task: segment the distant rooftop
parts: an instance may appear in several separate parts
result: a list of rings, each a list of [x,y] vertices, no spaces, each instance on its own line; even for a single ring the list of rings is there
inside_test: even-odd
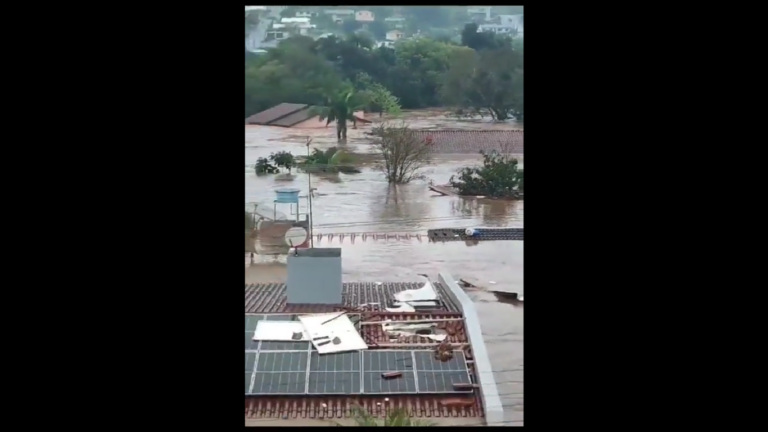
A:
[[[508,151],[514,153],[523,153],[524,135],[524,130],[460,130],[414,130],[415,136],[431,141],[432,151],[436,153],[477,154],[480,150],[489,151],[495,150],[500,151]]]
[[[246,118],[246,124],[257,125],[272,125],[280,121],[279,126],[289,127],[311,117],[308,115],[310,106],[306,104],[283,103]],[[284,120],[289,117],[293,123],[287,125]],[[300,113],[304,113],[296,118],[295,114]]]

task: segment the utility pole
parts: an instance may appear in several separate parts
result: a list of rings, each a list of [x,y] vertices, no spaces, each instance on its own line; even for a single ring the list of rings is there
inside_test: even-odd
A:
[[[311,183],[311,170],[307,170],[308,178],[308,191],[309,213],[309,230],[310,244],[310,248],[314,248],[313,239],[313,222],[312,205],[312,201],[313,193]],[[310,158],[310,144],[312,140],[312,137],[307,137],[307,141],[306,145],[307,149],[307,157]]]

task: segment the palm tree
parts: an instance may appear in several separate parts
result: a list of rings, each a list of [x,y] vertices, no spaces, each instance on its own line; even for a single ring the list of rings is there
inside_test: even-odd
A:
[[[359,406],[352,407],[353,414],[353,418],[357,426],[374,426],[411,427],[426,427],[435,426],[435,423],[412,419],[404,409],[394,409],[380,422],[363,408]],[[335,422],[335,426],[345,426],[343,425]]]
[[[326,127],[332,122],[336,121],[337,135],[337,140],[346,140],[347,134],[347,121],[352,121],[354,129],[356,126],[356,118],[353,116],[355,111],[363,109],[365,104],[360,93],[356,93],[352,88],[345,88],[344,90],[330,94],[327,98],[327,102],[326,106],[322,106],[314,107],[311,112],[314,115],[319,115],[321,121],[326,119]]]

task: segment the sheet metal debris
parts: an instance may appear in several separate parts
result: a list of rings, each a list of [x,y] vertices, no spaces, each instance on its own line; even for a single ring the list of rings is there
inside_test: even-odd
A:
[[[302,315],[298,317],[305,330],[318,352],[322,354],[360,350],[366,350],[368,346],[363,339],[350,319],[345,312],[340,313],[336,312],[332,313],[309,315]]]

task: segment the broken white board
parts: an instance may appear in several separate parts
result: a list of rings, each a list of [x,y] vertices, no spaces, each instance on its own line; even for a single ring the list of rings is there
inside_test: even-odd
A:
[[[425,282],[424,286],[418,289],[408,290],[402,291],[394,294],[395,299],[399,302],[420,301],[433,301],[438,299],[437,294],[428,278],[424,277]]]
[[[254,334],[253,340],[274,341],[308,341],[309,338],[301,322],[291,321],[262,321],[264,320],[258,322]],[[301,339],[294,339],[293,336],[297,333],[301,333]]]
[[[368,349],[367,345],[349,318],[344,312],[309,315],[302,315],[298,317],[314,347],[321,354],[361,350]],[[335,338],[339,340],[338,344],[332,343]]]
[[[407,336],[405,337],[418,336],[440,342],[444,341],[448,336],[445,334],[418,334],[417,330],[431,329],[435,327],[435,323],[418,323],[414,324],[392,323],[390,319],[382,322],[382,330],[387,333],[392,335]]]

